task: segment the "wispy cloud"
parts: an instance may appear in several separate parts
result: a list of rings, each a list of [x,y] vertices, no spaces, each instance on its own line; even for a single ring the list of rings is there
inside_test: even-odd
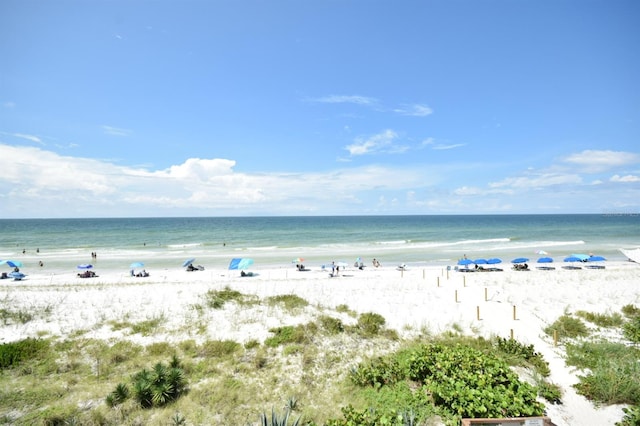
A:
[[[595,173],[604,171],[624,165],[640,163],[640,155],[630,152],[603,150],[584,150],[584,151],[570,155],[564,159],[565,162],[577,165],[583,168],[585,172]]]
[[[488,183],[490,188],[506,188],[504,187],[519,189],[534,189],[560,185],[573,185],[582,183],[582,178],[576,174],[550,173],[533,173],[527,176],[509,177],[497,182]]]
[[[328,96],[312,99],[313,102],[324,103],[348,103],[360,105],[376,105],[378,102],[378,100],[374,98],[356,95],[330,95]]]
[[[640,182],[640,176],[630,175],[623,176],[615,175],[610,178],[611,183],[612,182],[630,183],[639,182]]]
[[[411,105],[404,105],[399,108],[392,110],[397,113],[402,115],[411,116],[422,117],[430,115],[434,112],[432,109],[426,105],[418,104]]]
[[[128,129],[114,127],[106,125],[103,125],[102,128],[105,133],[114,136],[126,137],[131,135],[132,131]]]
[[[430,137],[421,142],[421,147],[429,147],[433,150],[447,150],[454,149],[466,146],[467,145],[463,143],[451,144],[446,144],[438,143],[435,139]]]
[[[356,138],[356,142],[345,147],[351,156],[355,156],[369,154],[382,151],[388,151],[394,148],[393,143],[398,137],[397,133],[392,130],[388,129],[380,133],[369,137],[365,139],[361,138]]]
[[[11,109],[15,108],[16,104],[14,102],[10,101],[6,101],[5,103],[4,101],[2,105],[4,108]]]
[[[13,136],[19,138],[31,141],[40,144],[40,145],[44,145],[43,141],[38,136],[25,134],[19,133],[14,133]]]

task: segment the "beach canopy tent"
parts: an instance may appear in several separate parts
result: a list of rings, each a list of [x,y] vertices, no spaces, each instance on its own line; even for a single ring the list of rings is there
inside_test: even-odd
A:
[[[511,261],[511,263],[517,264],[520,263],[525,263],[529,261],[529,259],[528,258],[520,257],[521,258],[516,258]]]
[[[254,263],[253,259],[247,258],[233,258],[230,263],[228,269],[231,270],[242,270],[247,268],[250,266]]]

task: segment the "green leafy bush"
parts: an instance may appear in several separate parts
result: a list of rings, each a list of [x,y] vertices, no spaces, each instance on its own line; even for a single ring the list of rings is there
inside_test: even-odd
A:
[[[41,339],[28,338],[19,341],[1,344],[0,347],[0,369],[14,367],[27,360],[36,358],[49,349],[49,342]]]
[[[363,336],[370,337],[378,335],[384,328],[386,321],[384,317],[376,313],[362,313],[358,318],[357,325],[358,330]]]
[[[518,359],[522,359],[534,367],[538,373],[544,377],[548,377],[550,374],[549,366],[540,353],[536,352],[533,345],[525,345],[514,339],[509,339],[497,337],[495,341],[495,348],[504,354],[515,356]]]
[[[636,405],[637,406],[632,406],[627,408],[623,408],[624,415],[623,419],[615,424],[615,426],[636,426],[640,425],[640,406]]]
[[[505,362],[496,357],[467,346],[448,346],[440,344],[423,345],[392,355],[377,358],[361,365],[351,373],[353,382],[361,386],[366,385],[378,388],[393,385],[401,381],[409,381],[421,387],[420,391],[430,395],[431,400],[435,406],[457,419],[464,417],[516,417],[542,415],[544,407],[536,400],[537,392],[531,385],[521,382]]]
[[[544,381],[543,381],[537,385],[538,395],[553,404],[561,404],[562,392],[561,388],[557,385]]]
[[[344,326],[341,320],[327,315],[324,315],[319,318],[320,325],[323,330],[330,334],[338,334],[344,332]]]
[[[264,343],[267,347],[275,347],[286,344],[295,343],[303,343],[307,340],[305,328],[302,324],[297,326],[286,326],[273,328],[269,330],[274,336],[267,338]]]
[[[634,343],[640,343],[640,316],[631,318],[627,323],[623,324],[623,334],[625,338]]]
[[[583,321],[578,318],[575,318],[569,315],[563,315],[556,320],[555,322],[544,329],[545,333],[550,336],[553,336],[554,331],[556,331],[560,340],[567,338],[574,338],[588,336],[589,332]]]

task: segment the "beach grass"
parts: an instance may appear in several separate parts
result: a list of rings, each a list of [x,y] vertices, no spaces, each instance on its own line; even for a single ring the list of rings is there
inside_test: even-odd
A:
[[[547,404],[561,404],[564,396],[558,385],[549,380],[549,364],[533,345],[495,335],[482,337],[482,321],[472,324],[452,316],[447,329],[435,332],[425,323],[404,324],[403,334],[388,326],[387,317],[368,309],[359,312],[343,303],[330,308],[291,293],[264,292],[262,297],[225,287],[217,290],[209,289],[197,295],[197,302],[190,304],[176,327],[170,308],[153,307],[139,314],[127,306],[115,320],[96,314],[96,323],[61,335],[44,331],[38,332],[39,337],[0,345],[0,350],[20,354],[0,370],[0,423],[20,425],[43,424],[119,425],[215,424],[256,425],[273,411],[280,420],[285,412],[304,425],[345,426],[349,424],[376,424],[457,425],[462,415],[498,415],[494,408],[482,403],[483,398],[503,404],[497,392],[479,396],[483,386],[477,377],[459,378],[462,400],[454,399],[455,392],[434,385],[427,376],[404,376],[412,355],[419,360],[431,359],[420,348],[439,347],[445,359],[460,357],[471,362],[487,362],[500,374],[507,374],[528,392],[523,397]],[[637,340],[639,309],[629,304],[619,312],[566,311],[543,329],[548,339],[557,333],[568,364],[581,371],[576,391],[599,404],[630,403],[629,416],[636,416],[639,390],[633,383],[639,383]],[[150,371],[159,365],[169,365],[177,357],[186,382],[184,392],[166,404],[141,405],[135,397],[123,398],[125,384],[134,396],[135,378],[141,371]],[[22,324],[21,318],[46,318],[49,314],[48,304],[32,304],[33,309],[15,308],[6,297],[0,303],[0,313],[8,324]],[[365,371],[382,358],[389,369],[380,369],[378,385],[353,382],[354,371]],[[253,330],[258,326],[270,331],[258,339],[248,332],[244,341],[225,337],[224,328]],[[518,412],[522,415],[542,413],[533,402]],[[88,337],[91,331],[107,329],[107,338]],[[456,362],[447,375],[453,377],[465,369]],[[444,404],[438,398],[454,398]],[[614,335],[615,341],[604,340]]]
[[[334,316],[340,312],[326,312],[314,321],[293,326],[283,326],[272,330],[272,335],[262,343],[255,341],[244,344],[228,340],[207,340],[200,343],[188,339],[178,343],[156,342],[145,346],[126,340],[112,342],[76,337],[57,342],[52,339],[30,339],[16,345],[38,345],[45,349],[30,352],[31,358],[22,358],[3,370],[4,391],[0,399],[1,413],[6,422],[14,424],[131,424],[257,424],[261,413],[288,411],[306,424],[335,424],[364,416],[368,407],[375,406],[378,413],[391,413],[399,404],[405,408],[398,418],[416,418],[427,424],[435,418],[453,425],[460,416],[424,402],[416,393],[411,380],[375,390],[361,387],[346,379],[354,370],[383,355],[395,360],[406,358],[406,353],[417,345],[438,344],[499,358],[509,365],[525,366],[538,375],[537,392],[555,401],[560,399],[556,388],[545,381],[544,361],[531,347],[509,339],[496,338],[486,339],[463,335],[455,329],[427,341],[399,341],[396,335],[385,330],[385,318],[373,312],[359,314],[356,324],[347,327]],[[181,359],[181,368],[188,383],[184,394],[169,404],[147,407],[119,397],[123,386],[136,389],[128,380],[140,373],[169,362],[174,356]],[[162,320],[161,316],[152,319],[154,324],[142,327],[138,332],[156,333]],[[296,298],[284,298],[294,302],[293,310],[305,304]],[[269,299],[262,303],[271,304],[275,300]],[[133,331],[135,324],[126,326]]]

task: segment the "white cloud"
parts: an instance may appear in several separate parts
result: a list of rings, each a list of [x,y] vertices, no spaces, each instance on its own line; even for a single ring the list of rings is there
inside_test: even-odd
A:
[[[620,182],[624,183],[635,182],[640,182],[640,176],[630,175],[623,176],[615,175],[610,178],[611,183],[612,182]]]
[[[322,103],[349,103],[361,105],[374,105],[378,103],[377,99],[374,98],[356,95],[330,95],[323,97],[314,99],[311,101]]]
[[[162,170],[120,166],[104,161],[61,155],[34,147],[16,147],[0,144],[0,166],[4,172],[0,177],[0,197],[3,203],[2,217],[71,217],[78,216],[175,215],[177,211],[198,215],[214,212],[218,214],[291,214],[335,208],[344,210],[354,205],[368,205],[359,197],[363,194],[401,191],[422,186],[432,180],[423,170],[374,166],[359,167],[314,173],[239,173],[234,170],[237,161],[226,159],[209,159],[191,158]]]
[[[426,105],[418,104],[413,105],[404,105],[400,108],[394,109],[394,113],[395,112],[402,115],[413,116],[421,117],[430,115],[434,112],[431,108]]]
[[[128,129],[120,128],[104,125],[103,124],[102,128],[105,133],[114,136],[127,136],[131,135],[132,131]]]
[[[585,171],[593,173],[605,171],[617,167],[625,165],[639,163],[640,161],[640,155],[630,152],[603,150],[585,150],[581,152],[573,154],[565,158],[563,161],[583,167]]]
[[[30,141],[35,142],[39,144],[44,145],[44,144],[40,138],[36,136],[32,135],[18,133],[14,133],[13,136],[18,138],[25,139]]]
[[[466,146],[466,144],[459,143],[457,144],[452,144],[448,145],[438,144],[432,147],[433,150],[447,150],[454,149]]]
[[[347,146],[345,148],[352,156],[363,155],[375,152],[385,151],[387,152],[393,148],[393,142],[399,136],[392,130],[388,129],[380,133],[372,136],[366,139],[357,138],[355,143]]]
[[[579,175],[573,174],[549,173],[543,173],[535,175],[529,176],[512,177],[506,178],[501,181],[489,183],[489,188],[502,188],[506,187],[520,189],[535,189],[559,185],[574,185],[582,183],[582,179]]]

